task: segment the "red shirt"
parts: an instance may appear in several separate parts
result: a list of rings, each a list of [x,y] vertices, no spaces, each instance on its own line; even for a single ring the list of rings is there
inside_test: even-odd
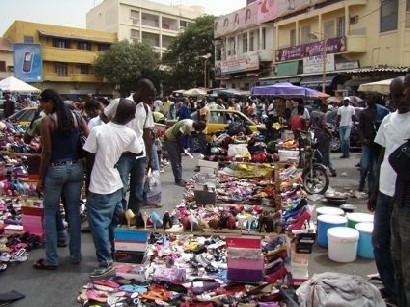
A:
[[[297,116],[292,116],[290,122],[291,129],[292,131],[296,131],[300,129],[300,130],[304,130],[303,120],[303,116],[301,115],[295,115]]]

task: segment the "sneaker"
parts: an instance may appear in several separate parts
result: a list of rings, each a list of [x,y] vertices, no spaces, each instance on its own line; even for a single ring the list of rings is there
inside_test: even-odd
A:
[[[98,280],[107,279],[115,275],[115,266],[112,264],[111,264],[107,266],[102,266],[98,267],[95,269],[93,271],[90,275],[90,279],[93,280]]]
[[[196,166],[193,171],[195,172],[199,172],[200,171],[200,167],[198,166]]]
[[[331,173],[331,177],[336,177],[337,175],[336,171],[332,171]]]
[[[343,159],[343,158],[347,158],[349,157],[345,155],[341,155],[340,158]]]

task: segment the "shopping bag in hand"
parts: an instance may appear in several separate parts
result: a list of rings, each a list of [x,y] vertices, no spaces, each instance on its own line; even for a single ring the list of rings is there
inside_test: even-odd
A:
[[[160,175],[159,171],[152,171],[149,168],[146,180],[144,186],[144,192],[146,203],[146,205],[160,205],[162,196],[161,187]]]

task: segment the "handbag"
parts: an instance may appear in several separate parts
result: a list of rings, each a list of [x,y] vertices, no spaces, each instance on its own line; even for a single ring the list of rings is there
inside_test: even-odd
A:
[[[400,146],[394,151],[389,155],[388,160],[393,169],[397,174],[400,177],[405,180],[410,180],[410,174],[409,170],[410,166],[410,139],[407,139],[405,143]]]
[[[73,112],[77,120],[79,131],[79,139],[77,148],[78,152],[79,158],[84,158],[86,155],[86,151],[83,150],[83,145],[85,144],[86,138],[83,133],[81,126],[80,126],[82,122],[82,118],[80,114],[79,113],[74,111],[75,112]]]

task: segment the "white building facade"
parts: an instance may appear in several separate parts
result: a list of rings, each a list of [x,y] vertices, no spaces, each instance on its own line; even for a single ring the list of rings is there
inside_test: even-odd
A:
[[[142,42],[148,44],[161,54],[168,48],[174,38],[190,24],[196,18],[205,14],[205,8],[201,6],[165,5],[150,1],[142,0],[106,0],[92,9],[86,15],[86,25],[87,29],[97,30],[117,33],[119,41],[125,39],[135,42]]]

